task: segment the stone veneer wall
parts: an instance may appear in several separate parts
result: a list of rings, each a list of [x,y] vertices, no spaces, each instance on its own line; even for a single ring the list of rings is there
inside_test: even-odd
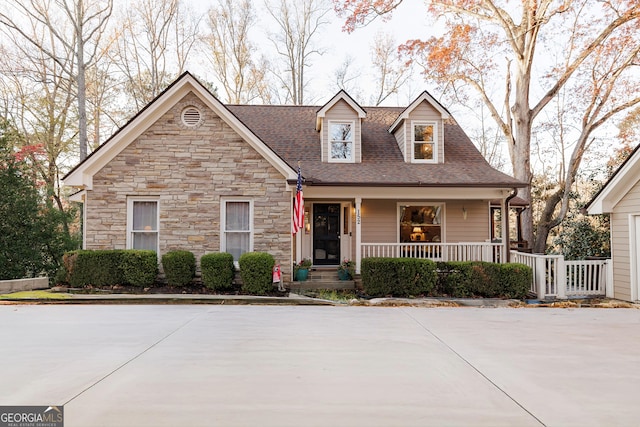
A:
[[[178,249],[191,250],[199,260],[204,253],[220,251],[220,197],[243,197],[253,201],[254,250],[271,253],[282,267],[291,264],[291,192],[287,191],[284,177],[210,109],[203,105],[195,95],[189,94],[93,177],[93,190],[88,191],[86,206],[86,249],[125,249],[126,243],[127,199],[131,196],[159,196],[160,224],[160,253]],[[180,115],[185,106],[196,106],[204,116],[197,128],[188,128],[182,124]],[[284,281],[290,281],[288,269],[283,267]]]

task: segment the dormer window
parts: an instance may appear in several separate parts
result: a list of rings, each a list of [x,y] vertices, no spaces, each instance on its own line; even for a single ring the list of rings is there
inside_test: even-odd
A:
[[[354,162],[354,133],[355,123],[352,121],[329,121],[329,127],[328,131],[330,148],[330,162]]]
[[[437,145],[436,124],[432,122],[418,122],[414,121],[412,124],[412,161],[418,163],[433,163],[437,162]]]

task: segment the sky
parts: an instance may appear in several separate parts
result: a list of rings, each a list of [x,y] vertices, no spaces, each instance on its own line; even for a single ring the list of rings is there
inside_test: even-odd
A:
[[[379,18],[365,27],[358,29],[350,34],[343,31],[344,18],[338,18],[333,10],[326,16],[331,23],[324,26],[316,40],[317,46],[323,51],[323,55],[314,55],[307,73],[309,85],[305,103],[322,104],[330,99],[338,90],[335,84],[334,73],[348,55],[354,57],[353,66],[360,71],[359,83],[363,86],[362,93],[351,93],[363,106],[370,105],[368,96],[358,99],[362,94],[370,94],[372,87],[370,74],[367,65],[371,60],[370,45],[376,33],[381,31],[392,35],[398,44],[414,38],[426,38],[432,34],[432,27],[426,25],[427,8],[423,0],[405,0],[394,13],[391,20],[386,22]],[[258,0],[255,4],[257,10],[257,24],[252,33],[252,40],[257,43],[260,50],[267,52],[270,57],[276,55],[271,41],[266,38],[272,19],[264,9],[264,3]],[[420,93],[427,88],[421,76],[416,72],[412,83],[407,85],[399,95],[390,98],[381,105],[394,106],[406,106]],[[205,11],[212,5],[212,0],[198,0],[194,5],[200,10]]]

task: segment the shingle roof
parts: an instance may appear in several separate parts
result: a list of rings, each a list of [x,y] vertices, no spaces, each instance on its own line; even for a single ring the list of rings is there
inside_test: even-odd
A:
[[[491,167],[462,130],[453,120],[447,121],[444,126],[445,162],[441,164],[417,164],[405,162],[394,136],[387,131],[404,109],[391,107],[365,107],[367,115],[362,122],[362,163],[329,163],[321,161],[320,135],[315,129],[317,106],[228,105],[229,110],[235,115],[281,158],[295,169],[300,161],[306,184],[319,185],[431,186],[522,187],[526,184]]]

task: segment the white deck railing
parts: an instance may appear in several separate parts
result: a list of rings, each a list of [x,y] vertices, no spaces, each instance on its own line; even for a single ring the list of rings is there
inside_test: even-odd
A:
[[[565,261],[563,255],[549,255],[533,254],[510,251],[510,262],[526,264],[533,269],[533,278],[530,290],[540,299],[555,298],[564,298],[572,296],[612,296],[612,275],[610,260]],[[468,243],[361,243],[361,258],[374,257],[416,258],[429,259],[436,261],[472,261],[505,262],[504,247],[501,243],[476,242]]]
[[[580,296],[612,296],[612,272],[610,266],[610,260],[591,260],[565,261],[563,255],[553,255],[531,254],[511,251],[511,262],[525,264],[531,267],[533,271],[533,278],[530,291],[540,299],[551,298],[562,298]]]
[[[403,257],[429,259],[436,261],[477,261],[500,262],[504,260],[504,246],[499,243],[472,242],[468,243],[361,243],[362,258],[373,257],[395,257],[399,258]]]

